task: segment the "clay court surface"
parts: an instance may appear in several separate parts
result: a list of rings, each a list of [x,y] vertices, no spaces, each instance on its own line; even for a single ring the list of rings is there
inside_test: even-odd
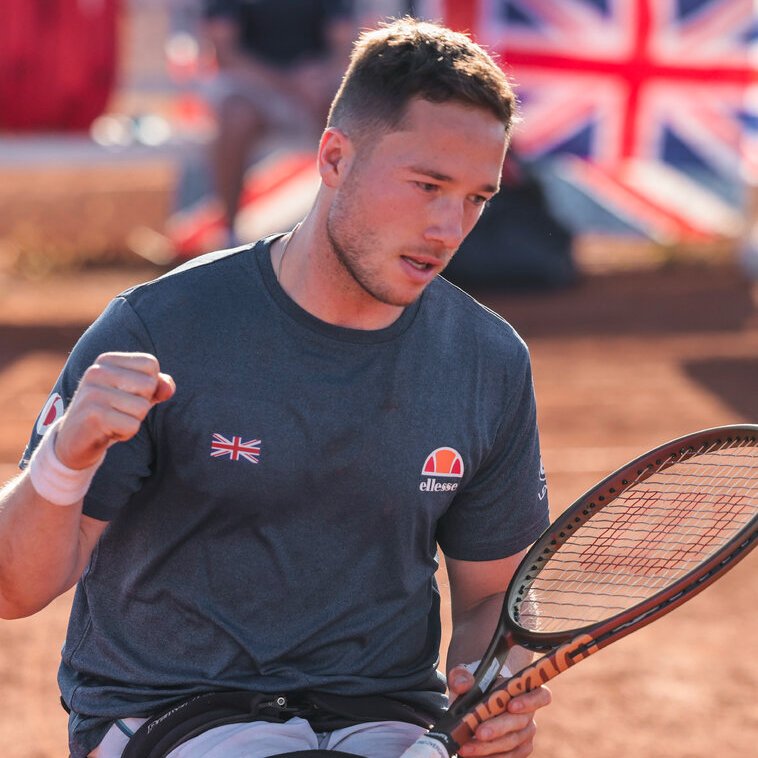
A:
[[[481,298],[517,326],[532,348],[545,460],[555,514],[593,483],[636,454],[677,435],[719,424],[758,421],[758,318],[746,282],[728,265],[712,267],[677,265],[662,269],[592,276],[573,290],[549,294],[481,294]],[[555,704],[541,716],[536,758],[747,758],[758,754],[758,616],[758,555],[753,555],[718,584],[667,618],[587,660],[552,683]],[[0,477],[10,478],[33,423],[73,342],[113,294],[133,283],[156,275],[157,269],[126,267],[65,274],[33,281],[8,274],[0,279]],[[55,758],[67,755],[64,714],[58,705],[55,676],[70,600],[68,594],[31,619],[0,623],[0,758]]]

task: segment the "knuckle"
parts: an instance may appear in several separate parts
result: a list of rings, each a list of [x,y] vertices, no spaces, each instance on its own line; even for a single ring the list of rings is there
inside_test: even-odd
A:
[[[132,356],[135,367],[139,367],[139,369],[146,373],[157,373],[159,368],[159,363],[156,357],[148,353],[134,353]]]
[[[547,687],[542,686],[529,693],[530,701],[537,707],[541,707],[550,704],[552,700],[552,693]]]
[[[131,435],[136,434],[139,429],[141,424],[141,420],[137,418],[131,417],[127,423],[127,428]]]
[[[525,714],[517,716],[516,728],[520,731],[522,731],[529,728],[530,724],[534,724],[533,716],[530,712],[529,714]]]
[[[139,420],[143,420],[147,415],[152,406],[152,405],[148,399],[142,397],[136,398],[135,407],[135,412],[136,416]]]
[[[121,370],[116,378],[114,383],[116,388],[120,391],[136,398],[142,398],[147,399],[151,398],[155,390],[157,383],[157,377],[140,372],[129,370]]]
[[[518,747],[513,753],[513,758],[525,758],[533,753],[534,745],[532,740],[527,740]]]
[[[150,390],[151,382],[149,377],[144,374],[129,372],[122,377],[119,386],[124,391],[137,396],[146,395]]]
[[[154,356],[148,353],[138,352],[118,352],[112,351],[102,353],[98,355],[93,364],[102,366],[135,371],[142,373],[157,373],[159,366],[158,359]]]
[[[138,431],[141,424],[141,420],[132,416],[125,416],[121,415],[117,422],[114,425],[114,432],[127,439],[133,437]]]
[[[101,363],[95,362],[86,369],[83,374],[80,385],[95,384],[100,382],[106,372]]]

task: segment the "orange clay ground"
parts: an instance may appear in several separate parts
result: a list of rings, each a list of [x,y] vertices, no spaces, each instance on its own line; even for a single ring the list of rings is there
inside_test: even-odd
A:
[[[709,267],[681,264],[662,269],[590,276],[573,290],[549,294],[480,294],[481,299],[508,318],[526,338],[532,351],[544,452],[553,510],[556,514],[593,483],[631,457],[674,436],[709,426],[758,420],[758,320],[747,283],[727,264]],[[758,554],[754,554],[714,587],[674,614],[582,663],[553,682],[554,704],[540,715],[537,758],[747,758],[758,755],[758,591]],[[73,342],[111,296],[131,284],[157,274],[157,269],[122,267],[56,275],[33,282],[7,273],[0,283],[0,476],[9,479],[37,414]],[[51,758],[67,755],[65,715],[58,705],[55,673],[71,598],[68,594],[31,619],[0,622],[0,758]]]

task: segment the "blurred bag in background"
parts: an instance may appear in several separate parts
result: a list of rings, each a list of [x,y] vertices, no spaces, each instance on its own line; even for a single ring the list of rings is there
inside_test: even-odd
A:
[[[553,213],[539,180],[526,163],[520,160],[511,147],[506,158],[500,191],[491,201],[479,221],[445,271],[443,276],[461,287],[484,287],[515,289],[559,288],[576,282],[577,272],[572,254],[573,234]]]

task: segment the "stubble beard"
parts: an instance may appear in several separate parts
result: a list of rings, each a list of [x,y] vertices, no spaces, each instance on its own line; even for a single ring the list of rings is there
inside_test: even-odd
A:
[[[381,280],[382,275],[378,268],[370,264],[370,253],[380,249],[380,241],[367,230],[356,230],[349,221],[351,214],[344,206],[351,201],[343,199],[348,193],[343,191],[335,200],[327,219],[326,227],[327,237],[335,259],[341,268],[359,288],[376,300],[384,304],[396,307],[406,307],[415,301],[420,293],[403,297],[398,292],[393,292],[390,286]]]

